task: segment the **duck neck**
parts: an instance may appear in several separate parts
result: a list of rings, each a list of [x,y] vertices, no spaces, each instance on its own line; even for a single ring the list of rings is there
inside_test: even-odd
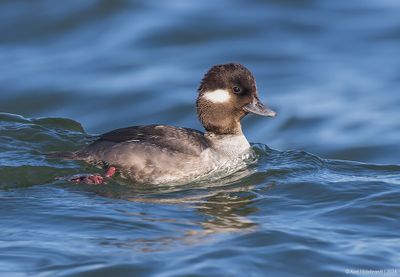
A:
[[[200,120],[206,131],[208,133],[220,136],[227,135],[243,135],[242,129],[241,127],[240,120],[223,115],[224,116],[219,116],[219,114],[212,114],[214,115],[209,115],[206,117],[200,118]]]
[[[205,134],[205,136],[211,143],[213,149],[218,152],[226,154],[231,156],[232,155],[236,156],[242,154],[246,152],[250,149],[250,145],[248,141],[240,128],[240,132],[233,134],[219,134],[207,131]]]

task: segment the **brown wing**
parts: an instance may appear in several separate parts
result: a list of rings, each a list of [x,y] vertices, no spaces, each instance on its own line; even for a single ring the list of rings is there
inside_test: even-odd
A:
[[[113,130],[113,131],[101,135],[98,141],[108,141],[116,143],[129,142],[129,141],[136,142],[143,142],[152,144],[156,146],[174,151],[192,155],[199,155],[205,148],[209,147],[208,141],[207,141],[202,132],[193,129],[176,127],[163,125],[147,125],[145,126],[135,126]]]

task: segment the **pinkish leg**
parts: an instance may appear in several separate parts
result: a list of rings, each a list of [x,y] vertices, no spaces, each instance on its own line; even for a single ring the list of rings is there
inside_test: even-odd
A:
[[[101,184],[105,184],[104,176],[103,178],[101,175],[95,174],[81,174],[79,175],[75,175],[68,179],[70,181],[76,184],[80,183],[89,184],[96,184],[94,185]]]
[[[113,166],[110,166],[107,171],[105,175],[105,177],[111,178],[114,174],[115,176],[116,170],[117,169]]]
[[[111,178],[116,172],[116,168],[112,166],[107,169],[107,170],[104,176],[103,176],[99,174],[85,174],[75,175],[68,179],[70,181],[76,184],[82,183],[87,184],[92,184],[97,185],[104,184],[108,183],[106,181],[107,178]]]

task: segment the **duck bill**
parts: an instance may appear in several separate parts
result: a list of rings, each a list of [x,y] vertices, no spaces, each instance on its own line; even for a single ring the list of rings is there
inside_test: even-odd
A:
[[[267,107],[263,104],[257,99],[256,98],[253,102],[245,106],[244,109],[247,112],[257,114],[263,116],[271,117],[275,117],[276,116],[276,112],[271,109]]]

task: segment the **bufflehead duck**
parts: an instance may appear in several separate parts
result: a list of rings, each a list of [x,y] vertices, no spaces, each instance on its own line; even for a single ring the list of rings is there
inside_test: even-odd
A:
[[[83,160],[91,164],[104,165],[108,168],[106,175],[77,175],[70,179],[76,183],[103,183],[118,170],[122,176],[134,182],[154,184],[189,181],[219,169],[235,166],[235,162],[245,159],[252,151],[249,144],[242,131],[240,120],[249,113],[265,116],[274,117],[276,113],[262,104],[259,99],[255,80],[251,72],[241,64],[235,63],[230,63],[214,66],[206,73],[201,82],[196,103],[198,117],[205,129],[205,133],[193,129],[161,125],[135,126],[113,130],[100,136],[97,140],[82,150],[64,155],[65,158]]]

